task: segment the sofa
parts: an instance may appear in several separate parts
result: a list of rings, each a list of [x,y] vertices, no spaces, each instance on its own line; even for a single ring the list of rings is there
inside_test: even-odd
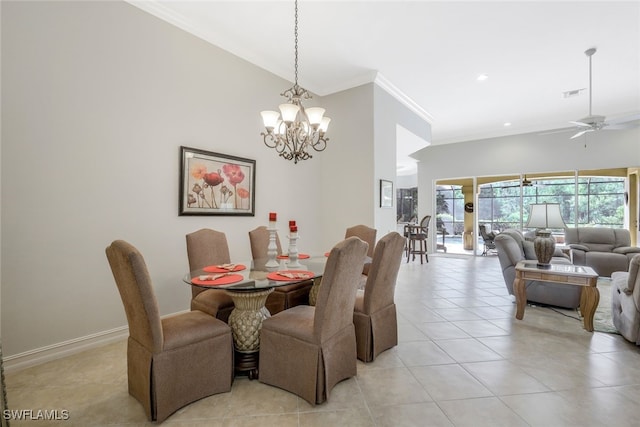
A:
[[[612,319],[614,325],[623,337],[640,346],[640,254],[636,254],[632,259],[630,263],[628,272],[613,272],[611,276],[612,281],[611,289],[612,295],[611,299]]]
[[[526,240],[524,235],[518,230],[508,229],[497,235],[494,240],[506,287],[510,295],[514,295],[513,284],[516,275],[515,267],[518,262],[524,260],[537,260],[532,240]],[[576,286],[570,286],[555,283],[535,281],[527,281],[526,288],[527,300],[531,302],[574,309],[579,306],[582,287]],[[551,262],[553,264],[571,264],[571,260],[557,247]]]
[[[628,271],[630,262],[634,255],[640,253],[640,247],[631,247],[630,230],[622,229],[587,227],[565,228],[565,242],[571,249],[573,265],[584,265],[593,268],[599,276],[608,277],[615,271]]]

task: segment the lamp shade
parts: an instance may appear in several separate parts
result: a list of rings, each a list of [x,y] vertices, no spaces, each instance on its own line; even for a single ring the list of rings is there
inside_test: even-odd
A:
[[[305,110],[310,124],[313,125],[320,125],[322,119],[324,114],[325,110],[324,108],[316,107],[312,107]]]
[[[329,123],[331,120],[330,118],[325,116],[325,117],[322,118],[320,125],[320,129],[322,132],[326,132],[328,128],[329,124]]]
[[[535,228],[544,229],[548,228],[559,229],[564,229],[566,225],[562,217],[560,210],[560,205],[556,203],[545,203],[541,204],[530,204],[530,212],[528,221],[526,225],[527,228]]]
[[[275,128],[279,119],[280,114],[278,112],[274,111],[262,111],[261,113],[263,120],[264,126],[267,128]]]
[[[293,104],[289,103],[279,105],[279,108],[282,114],[282,120],[286,123],[291,123],[295,121],[297,115],[300,108],[298,105]]]

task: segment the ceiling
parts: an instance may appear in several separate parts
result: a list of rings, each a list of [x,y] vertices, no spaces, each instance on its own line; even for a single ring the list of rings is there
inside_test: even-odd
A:
[[[318,95],[326,95],[377,79],[432,124],[432,144],[448,143],[529,132],[539,132],[568,127],[568,122],[588,116],[589,96],[587,89],[575,97],[563,98],[563,92],[589,88],[588,59],[584,51],[593,46],[599,50],[593,57],[593,113],[616,119],[640,115],[640,2],[548,1],[527,2],[519,1],[373,1],[299,0],[299,84]],[[294,1],[130,1],[133,4],[289,81],[293,81],[293,41]],[[482,73],[489,77],[483,81],[476,80]]]

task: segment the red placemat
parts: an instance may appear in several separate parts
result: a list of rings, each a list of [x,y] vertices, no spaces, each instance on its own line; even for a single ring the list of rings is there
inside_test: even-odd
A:
[[[324,255],[325,257],[329,257],[330,253],[331,252],[325,252]]]
[[[192,284],[198,285],[209,286],[215,286],[229,284],[238,282],[244,279],[241,274],[227,274],[214,280],[201,280],[200,277],[195,277],[191,279]],[[213,274],[212,277],[216,277]]]
[[[225,268],[222,267],[222,265],[214,265],[208,266],[203,268],[203,271],[211,273],[224,273],[234,271],[232,272],[240,271],[246,269],[246,266],[242,264],[236,264],[233,269]]]
[[[302,254],[298,254],[298,259],[305,259],[310,258],[310,255],[301,253]],[[282,254],[284,255],[279,255],[278,254],[277,259],[287,259],[290,257],[286,254]]]
[[[314,273],[310,271],[300,270],[286,270],[282,271],[272,272],[267,275],[267,279],[278,281],[284,281],[299,280],[310,279],[314,277]],[[287,277],[282,274],[289,274],[293,277]],[[306,277],[295,277],[300,275],[304,275]]]

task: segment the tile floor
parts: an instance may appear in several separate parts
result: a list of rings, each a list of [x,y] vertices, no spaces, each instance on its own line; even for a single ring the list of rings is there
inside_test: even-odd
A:
[[[243,378],[236,378],[231,392],[206,398],[180,410],[162,424],[173,426],[463,426],[638,426],[640,417],[640,350],[617,335],[586,332],[572,311],[561,312],[541,307],[527,307],[523,321],[514,320],[515,304],[507,294],[496,257],[440,256],[433,254],[428,264],[402,263],[395,296],[399,312],[399,345],[381,355],[371,364],[358,363],[358,375],[337,385],[332,391],[329,402],[315,407],[285,391]],[[142,407],[127,392],[125,341],[122,341],[7,375],[8,401],[12,409],[67,409],[71,419],[57,423],[66,426],[148,426]],[[12,422],[11,426],[48,425],[41,421]]]

